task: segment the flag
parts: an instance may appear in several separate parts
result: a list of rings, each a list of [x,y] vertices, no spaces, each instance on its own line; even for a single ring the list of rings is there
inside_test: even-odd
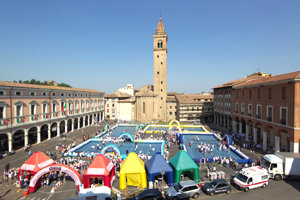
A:
[[[46,113],[44,116],[43,114],[43,117],[44,119],[49,117],[48,116]]]
[[[5,125],[6,125],[6,120],[0,120],[0,126]]]
[[[23,118],[17,118],[17,123],[23,122]]]
[[[37,118],[37,116],[31,116],[31,120],[36,120]]]
[[[62,111],[66,111],[66,102],[62,108]]]

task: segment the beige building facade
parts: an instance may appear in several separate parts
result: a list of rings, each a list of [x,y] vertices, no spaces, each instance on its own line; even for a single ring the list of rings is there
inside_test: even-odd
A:
[[[94,90],[52,86],[37,85],[11,82],[0,81],[0,151],[11,151],[22,147],[29,144],[38,143],[46,139],[50,139],[57,136],[74,130],[83,127],[93,124],[104,119],[104,93],[100,91]]]

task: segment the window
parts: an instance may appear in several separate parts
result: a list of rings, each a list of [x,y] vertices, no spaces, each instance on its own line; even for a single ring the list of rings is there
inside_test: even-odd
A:
[[[30,96],[35,96],[35,92],[30,92]]]
[[[286,99],[286,87],[282,87],[282,99]]]
[[[52,106],[52,112],[56,112],[56,103],[53,103]]]
[[[244,115],[245,109],[245,104],[243,102],[241,105],[241,114]]]
[[[202,107],[202,111],[205,111],[205,109],[206,108]]]
[[[16,92],[16,94],[15,92],[16,96],[21,96],[22,95],[21,92]]]
[[[159,58],[159,55],[157,55],[157,58]]]
[[[80,94],[81,98],[83,95],[84,94]]]
[[[161,62],[161,65],[163,65],[163,62]]]
[[[252,90],[249,90],[249,99],[252,99]]]
[[[271,106],[267,106],[267,121],[268,121],[272,122],[273,114],[273,107]]]
[[[175,106],[175,109],[177,109],[177,106]]]
[[[162,41],[158,41],[157,46],[157,48],[162,48]]]
[[[68,96],[71,96],[71,93],[69,93]]]
[[[61,93],[61,96],[64,96],[64,93]]]
[[[16,117],[22,116],[22,106],[21,105],[17,105],[16,108]]]
[[[42,113],[46,113],[47,111],[47,104],[42,104]]]
[[[47,96],[47,93],[44,92],[43,94],[42,92],[42,96]]]
[[[187,111],[189,111],[189,107],[187,107]]]
[[[169,112],[169,115],[172,115],[172,112]]]
[[[107,104],[107,107],[109,107],[109,104]]]
[[[56,96],[56,93],[52,93],[52,96]]]
[[[269,178],[268,175],[264,175],[264,177],[263,175],[261,179],[263,180],[267,180]]]
[[[286,107],[280,107],[280,124],[285,125],[287,125],[287,112],[288,112]]]
[[[251,117],[252,117],[252,104],[249,104],[248,107],[248,116]]]
[[[4,107],[0,107],[0,119],[3,119],[4,117]]]
[[[244,89],[242,92],[242,99],[244,99]]]
[[[113,108],[112,113],[115,113],[115,110]]]
[[[172,106],[170,106],[170,109],[172,109]]]
[[[238,91],[236,91],[236,99],[238,99]]]
[[[145,113],[145,102],[143,102],[143,113]]]
[[[70,112],[72,109],[72,104],[73,103],[69,102],[69,108],[68,106]]]
[[[114,104],[112,104],[112,107],[114,107]]]
[[[109,109],[107,109],[108,114],[109,113]]]
[[[77,94],[75,94],[75,97],[77,97]]]
[[[257,105],[257,114],[256,112],[257,116],[256,115],[257,119],[261,119],[261,105]]]
[[[159,71],[157,71],[157,74],[159,74]]]
[[[4,95],[4,91],[0,91],[0,94],[1,96]]]
[[[235,108],[235,113],[238,114],[238,109],[239,111],[238,106],[239,106],[238,103],[236,103]]]
[[[197,111],[200,111],[199,107],[197,107]]]
[[[161,84],[163,84],[163,81],[161,81]]]
[[[163,97],[161,97],[161,100],[163,100]]]
[[[261,99],[261,89],[258,89],[258,99]]]
[[[35,113],[35,109],[36,105],[30,105],[31,109],[31,115],[34,115]]]
[[[115,103],[115,99],[112,99],[112,103]]]
[[[268,91],[268,98],[271,99],[272,99],[272,88],[269,88]]]

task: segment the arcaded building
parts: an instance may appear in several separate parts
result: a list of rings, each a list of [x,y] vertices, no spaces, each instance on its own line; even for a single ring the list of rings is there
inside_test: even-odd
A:
[[[69,132],[82,127],[88,126],[92,124],[96,124],[105,118],[104,111],[104,92],[93,90],[75,88],[52,86],[39,85],[0,81],[0,151],[11,151],[22,147],[29,144],[39,143],[44,140]]]
[[[240,84],[234,87],[234,107],[235,111],[233,115],[233,126],[240,132],[246,134],[246,140],[252,140],[256,144],[261,144],[264,150],[274,146],[276,151],[289,151],[299,153],[300,127],[300,71],[296,72],[290,73],[253,80]]]

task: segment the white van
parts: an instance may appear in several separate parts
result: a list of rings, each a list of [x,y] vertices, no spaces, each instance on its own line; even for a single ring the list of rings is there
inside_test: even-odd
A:
[[[269,183],[269,179],[268,172],[267,170],[259,166],[255,166],[253,167],[245,168],[239,171],[239,172],[233,180],[234,184],[240,189],[244,190],[246,193],[249,189],[253,189],[259,187],[265,188]]]
[[[85,189],[81,189],[78,195],[78,196],[77,200],[122,200],[120,194],[117,193],[112,190],[108,187],[107,186],[103,186],[101,187],[89,188]]]

